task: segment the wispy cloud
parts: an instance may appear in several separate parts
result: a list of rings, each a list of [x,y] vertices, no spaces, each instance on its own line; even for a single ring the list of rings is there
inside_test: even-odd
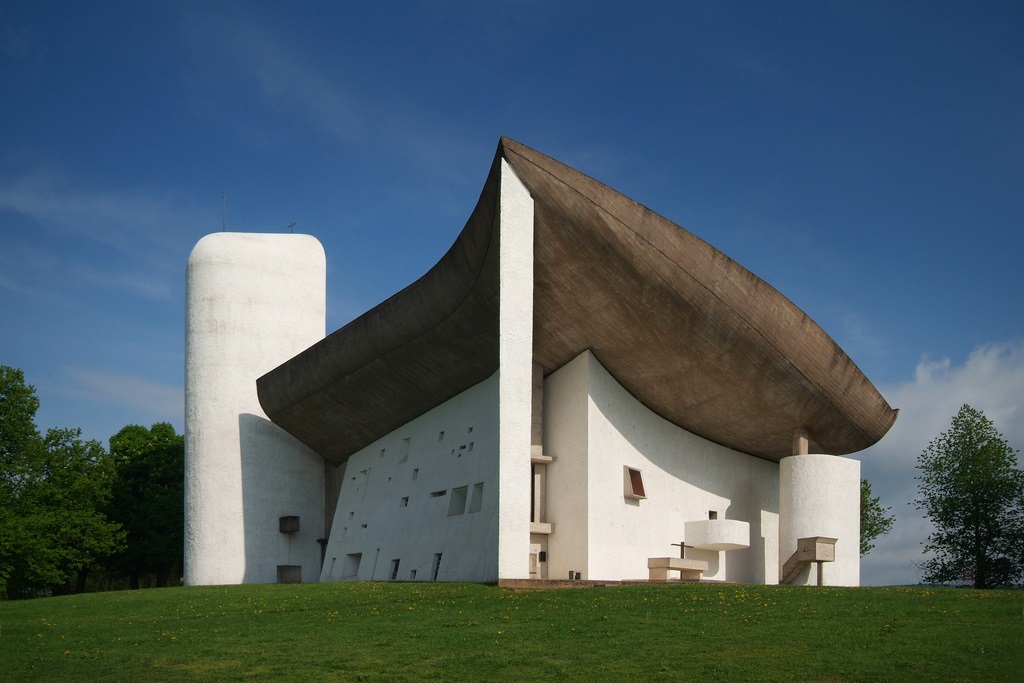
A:
[[[134,250],[140,241],[153,246],[180,246],[178,238],[182,232],[193,231],[198,227],[214,228],[216,221],[216,213],[189,208],[189,202],[175,192],[166,190],[122,189],[90,189],[74,186],[60,178],[58,174],[47,171],[35,171],[10,180],[0,181],[0,210],[12,211],[35,220],[45,228],[76,234],[122,251]]]
[[[219,58],[210,63],[223,63],[232,73],[232,88],[239,88],[239,77],[253,87],[263,104],[279,112],[287,112],[298,121],[304,121],[338,142],[349,144],[360,141],[365,135],[362,107],[336,80],[332,80],[324,71],[303,57],[300,51],[289,46],[280,32],[264,24],[251,12],[238,11],[229,16],[206,11],[190,14],[183,26],[185,35],[191,42],[196,52],[208,56],[211,51],[216,51]],[[259,137],[258,132],[250,130],[250,134]]]
[[[149,189],[91,189],[74,186],[53,172],[37,171],[0,181],[0,211],[18,214],[32,222],[26,230],[47,232],[59,238],[53,248],[41,248],[50,241],[11,231],[6,246],[8,253],[0,256],[0,263],[4,263],[7,277],[0,281],[0,288],[23,293],[31,291],[43,296],[60,284],[83,287],[122,291],[151,300],[168,300],[176,295],[183,250],[198,236],[211,230],[217,221],[216,210],[200,210],[173,191]],[[92,244],[108,253],[102,258],[75,248],[77,239],[82,246]],[[12,256],[20,249],[21,257]]]
[[[180,298],[182,294],[180,273],[176,271],[172,273],[155,273],[151,270],[144,271],[134,267],[116,270],[95,267],[85,263],[79,263],[70,270],[69,275],[79,283],[103,289],[125,292],[141,298],[156,301],[170,301]]]
[[[55,389],[55,393],[76,398],[83,398],[127,409],[136,415],[140,414],[152,421],[169,421],[180,425],[183,420],[184,392],[181,386],[162,384],[146,378],[134,375],[101,372],[89,369],[73,367],[68,369],[69,384],[63,388]]]
[[[963,404],[969,404],[985,413],[1014,448],[1024,447],[1024,339],[1012,342],[986,345],[976,348],[963,364],[958,365],[950,359],[932,360],[925,358],[919,363],[913,380],[900,385],[881,388],[892,406],[900,408],[900,415],[892,430],[879,444],[858,455],[863,463],[862,474],[871,481],[874,494],[881,496],[883,505],[890,506],[897,519],[893,532],[880,540],[862,565],[863,582],[876,584],[911,583],[920,580],[916,566],[923,558],[921,544],[931,530],[930,524],[910,503],[917,495],[916,466],[917,458],[930,441],[949,428],[952,418]]]
[[[228,132],[261,147],[268,147],[281,138],[281,131],[307,130],[316,134],[323,144],[336,145],[343,149],[374,150],[373,154],[390,153],[425,168],[429,172],[455,176],[478,159],[479,150],[466,143],[466,130],[449,115],[440,116],[424,107],[413,106],[398,82],[381,82],[377,88],[368,88],[355,77],[366,71],[366,65],[347,60],[368,57],[347,57],[343,49],[329,60],[315,60],[302,46],[302,36],[291,35],[250,9],[234,9],[230,15],[205,11],[192,13],[183,21],[183,32],[197,57],[208,65],[219,64],[226,72],[213,76],[224,89],[238,97],[247,86],[253,91],[244,95],[258,98],[253,105],[276,115],[287,114],[290,125],[282,126],[277,118],[263,130],[260,123],[244,123],[231,118]]]

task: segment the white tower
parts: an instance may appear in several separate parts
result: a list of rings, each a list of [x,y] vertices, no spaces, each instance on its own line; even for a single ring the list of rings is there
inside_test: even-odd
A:
[[[834,561],[808,563],[791,582],[798,585],[812,584],[818,581],[818,572],[822,572],[820,585],[856,586],[860,585],[860,461],[832,455],[804,454],[783,458],[780,463],[779,526],[780,567],[799,546],[799,539],[826,537],[834,540]]]
[[[324,498],[324,460],[268,420],[257,398],[255,379],[325,337],[326,264],[323,248],[313,236],[293,234],[214,233],[199,240],[189,258],[186,277],[185,440],[185,532],[184,571],[186,584],[203,585],[275,582],[283,575],[289,580],[317,581],[320,573],[321,553],[317,540],[323,536]]]

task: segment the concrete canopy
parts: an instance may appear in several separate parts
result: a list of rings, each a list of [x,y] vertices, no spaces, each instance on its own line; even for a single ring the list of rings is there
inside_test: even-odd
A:
[[[588,348],[630,393],[658,415],[706,439],[774,462],[792,453],[794,429],[807,428],[812,452],[844,454],[864,449],[883,438],[897,415],[854,363],[818,325],[778,291],[699,238],[599,182],[512,140],[502,137],[478,203],[454,245],[427,274],[382,303],[259,379],[257,385],[261,405],[273,421],[331,462],[342,463],[352,453],[493,374],[498,365],[498,246],[501,234],[498,216],[500,160],[504,158],[535,199],[533,359],[550,374]]]

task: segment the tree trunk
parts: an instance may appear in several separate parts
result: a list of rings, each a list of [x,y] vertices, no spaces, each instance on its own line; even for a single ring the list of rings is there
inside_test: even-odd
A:
[[[89,573],[89,569],[82,569],[78,571],[75,592],[80,594],[85,592],[86,582],[87,577]]]
[[[139,590],[139,570],[134,569],[129,572],[130,590]]]

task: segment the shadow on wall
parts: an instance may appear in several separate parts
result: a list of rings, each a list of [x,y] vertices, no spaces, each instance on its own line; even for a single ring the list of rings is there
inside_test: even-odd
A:
[[[647,409],[609,374],[609,378],[641,409],[637,423],[602,390],[600,383],[591,384],[592,399],[596,408],[631,446],[654,466],[697,489],[729,501],[726,509],[718,511],[723,518],[747,521],[750,526],[750,548],[729,551],[727,580],[746,583],[765,583],[768,565],[776,565],[777,557],[765,558],[767,547],[762,521],[763,511],[778,513],[778,465],[707,441],[673,424]],[[688,556],[709,561],[709,576],[717,572],[720,556],[719,552],[689,551]],[[663,433],[667,429],[677,434],[668,448],[652,448],[650,434]],[[685,522],[706,518],[706,510],[687,517],[681,513],[678,521],[680,537]],[[774,477],[771,486],[765,487],[764,478],[768,476]],[[608,373],[602,366],[600,371]]]
[[[243,582],[248,583],[274,583],[279,581],[278,567],[300,567],[288,581],[300,576],[302,582],[315,582],[319,580],[322,559],[320,539],[324,536],[324,460],[265,417],[243,412],[239,417],[239,439],[240,447],[245,568]],[[298,517],[298,531],[281,532],[281,517]]]

